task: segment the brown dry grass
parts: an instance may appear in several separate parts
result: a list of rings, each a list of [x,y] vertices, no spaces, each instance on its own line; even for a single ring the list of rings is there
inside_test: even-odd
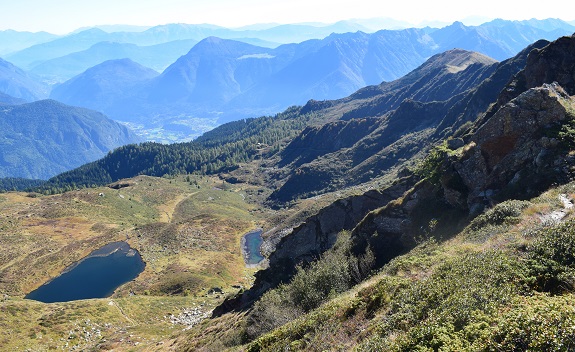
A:
[[[260,214],[251,211],[256,207],[245,202],[240,192],[231,185],[226,191],[213,188],[222,182],[215,178],[199,178],[199,189],[185,181],[184,177],[169,179],[140,176],[130,180],[128,187],[117,189],[104,187],[74,191],[59,195],[31,197],[23,193],[7,193],[0,196],[0,293],[20,297],[62,271],[66,267],[108,242],[124,240],[140,252],[146,264],[144,272],[135,280],[119,288],[112,299],[89,300],[66,303],[46,304],[15,298],[0,303],[0,320],[4,326],[0,335],[0,344],[12,350],[29,348],[36,350],[69,348],[90,349],[99,345],[103,348],[145,350],[164,349],[157,343],[184,328],[180,325],[173,325],[167,316],[180,314],[183,309],[201,305],[206,312],[224,299],[224,295],[207,295],[207,289],[221,286],[226,293],[233,292],[232,285],[250,286],[254,270],[245,268],[240,247],[241,236],[261,222]],[[86,338],[84,329],[101,331],[101,338]],[[76,335],[69,340],[69,331],[76,331]]]

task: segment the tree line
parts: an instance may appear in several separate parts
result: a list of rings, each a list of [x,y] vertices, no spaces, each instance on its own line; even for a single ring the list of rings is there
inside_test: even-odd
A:
[[[101,186],[122,179],[139,175],[158,176],[185,174],[200,174],[207,175],[235,169],[241,164],[263,157],[268,157],[279,151],[282,141],[292,139],[316,116],[314,113],[300,114],[301,107],[292,107],[277,115],[242,120],[226,123],[190,142],[167,145],[153,142],[126,145],[109,152],[104,158],[56,176],[40,184],[25,180],[0,183],[1,190],[19,190],[34,191],[46,194],[52,194],[79,188]]]

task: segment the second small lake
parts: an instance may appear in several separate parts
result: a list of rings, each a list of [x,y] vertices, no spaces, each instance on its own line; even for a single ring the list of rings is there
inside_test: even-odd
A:
[[[245,234],[242,240],[242,244],[244,255],[244,259],[247,265],[252,265],[257,264],[263,260],[264,258],[260,251],[260,247],[263,241],[262,237],[263,229],[258,229]]]
[[[113,242],[95,251],[77,263],[67,268],[62,274],[29,293],[25,298],[47,303],[58,302],[64,302],[83,299],[102,298],[112,295],[115,289],[127,282],[136,278],[144,269],[145,265],[139,253],[124,242]]]

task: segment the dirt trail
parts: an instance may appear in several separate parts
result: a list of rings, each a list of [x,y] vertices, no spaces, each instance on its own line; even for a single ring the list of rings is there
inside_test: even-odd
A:
[[[158,207],[160,214],[160,222],[170,223],[176,208],[181,202],[187,199],[192,196],[198,192],[188,193],[182,194],[175,198],[171,201]]]
[[[573,203],[566,194],[560,194],[559,199],[563,205],[563,209],[554,211],[548,214],[543,215],[539,216],[542,223],[548,225],[554,224],[559,222],[566,217],[568,211],[574,207]]]
[[[135,324],[136,326],[136,322],[126,315],[122,308],[113,300],[110,300],[108,304],[108,305],[116,307],[124,318],[134,326]]]

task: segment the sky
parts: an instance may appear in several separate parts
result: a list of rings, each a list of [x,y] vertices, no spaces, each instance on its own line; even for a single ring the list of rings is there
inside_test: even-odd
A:
[[[575,20],[575,0],[555,0],[545,7],[546,2],[523,0],[483,0],[479,1],[449,0],[250,0],[0,0],[0,30],[11,29],[22,31],[45,31],[57,34],[64,34],[83,27],[98,25],[121,24],[150,26],[171,23],[187,23],[191,24],[208,23],[229,27],[236,27],[258,23],[290,23],[313,22],[332,23],[343,19],[384,17],[405,21],[415,25],[428,21],[448,23],[473,18],[489,19],[500,18],[511,20],[558,18],[569,21]]]

